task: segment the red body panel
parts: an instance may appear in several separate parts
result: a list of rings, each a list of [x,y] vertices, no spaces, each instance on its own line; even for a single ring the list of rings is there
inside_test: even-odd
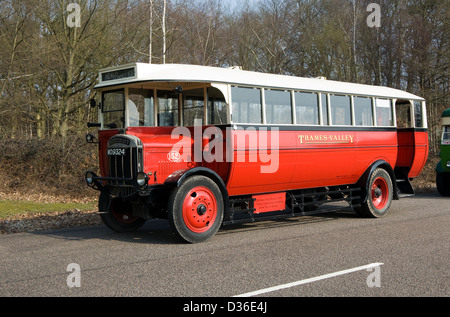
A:
[[[140,128],[128,128],[126,133],[137,137],[142,141],[144,148],[144,172],[149,175],[149,185],[159,185],[164,184],[165,180],[174,172],[182,170],[187,170],[196,167],[207,167],[214,171],[226,181],[229,170],[229,163],[225,162],[216,162],[208,163],[197,159],[193,157],[194,149],[194,128],[187,129],[191,136],[174,134],[172,139],[173,127],[142,127]],[[117,134],[118,130],[110,131],[106,130],[99,133],[100,145],[100,160],[101,172],[103,176],[108,176],[108,162],[106,154],[107,143],[110,137]],[[206,127],[200,128],[201,135]],[[223,142],[223,146],[226,147],[226,142]]]
[[[150,175],[149,185],[163,184],[169,175],[176,171],[186,170],[199,166],[206,167],[216,172],[224,181],[230,196],[263,194],[301,189],[354,184],[373,163],[379,160],[387,161],[393,169],[397,166],[411,167],[409,177],[415,177],[420,173],[426,161],[428,153],[428,141],[427,132],[404,132],[393,129],[360,131],[353,130],[339,131],[270,130],[240,129],[222,128],[223,140],[221,144],[224,154],[224,161],[208,163],[204,161],[196,162],[184,152],[187,148],[192,156],[196,142],[193,128],[189,128],[192,137],[172,138],[173,127],[146,127],[144,128],[128,128],[126,133],[141,138],[144,146],[144,172]],[[99,132],[100,165],[102,176],[108,176],[108,160],[106,154],[107,142],[111,136],[117,134],[117,130]],[[208,145],[202,138],[202,148]],[[206,127],[200,129],[203,134]]]
[[[172,134],[173,128],[161,127],[155,128],[130,128],[127,130],[127,134],[134,135],[142,140],[144,147],[144,172],[148,173],[151,172],[151,175],[149,185],[163,184],[169,175],[176,171],[192,168],[198,166],[198,164],[194,162],[188,162],[182,159],[184,154],[184,149],[192,149],[194,142],[192,138],[186,138],[172,139]],[[171,155],[176,144],[180,145],[180,149],[177,156]]]
[[[414,158],[409,175],[409,177],[413,178],[418,176],[421,172],[425,165],[428,158],[429,150],[429,140],[427,132],[418,132],[414,132],[415,136],[415,153]]]
[[[429,151],[428,137],[428,133],[425,131],[419,131],[412,129],[398,129],[398,149],[399,147],[398,159],[396,167],[400,167],[409,169],[408,177],[413,178],[418,176],[422,170],[427,160]]]
[[[394,169],[397,158],[397,136],[395,131],[280,131],[279,166],[277,173],[261,173],[261,166],[268,165],[260,160],[259,156],[257,162],[250,162],[250,153],[256,149],[245,148],[246,162],[238,162],[237,155],[243,149],[234,144],[234,161],[227,186],[230,196],[238,195],[273,192],[318,187],[351,184],[355,184],[369,166],[377,160],[386,160]],[[234,134],[243,133],[235,130]]]

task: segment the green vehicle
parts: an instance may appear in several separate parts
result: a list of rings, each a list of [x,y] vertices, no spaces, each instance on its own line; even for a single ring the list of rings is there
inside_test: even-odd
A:
[[[450,109],[448,109],[443,112],[442,119],[443,132],[441,144],[441,150],[440,154],[441,160],[438,164],[436,168],[437,175],[436,176],[436,181],[438,192],[443,196],[450,196]]]

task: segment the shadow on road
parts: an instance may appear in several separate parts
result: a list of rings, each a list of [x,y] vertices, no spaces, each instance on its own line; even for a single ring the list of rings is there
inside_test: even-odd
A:
[[[117,233],[102,225],[98,226],[94,226],[33,232],[31,234],[50,237],[65,240],[88,240],[92,239],[109,240],[132,243],[159,244],[163,245],[180,244],[184,243],[174,235],[167,220],[161,219],[154,219],[146,222],[138,231],[129,233]],[[333,221],[342,218],[356,218],[357,216],[351,208],[335,208],[328,206],[321,207],[325,213],[308,216],[300,216],[271,220],[223,226],[217,234],[217,236],[247,231],[264,230],[292,226],[300,226],[315,223]]]
[[[433,191],[429,192],[420,192],[413,196],[408,197],[405,199],[430,199],[430,198],[434,199],[449,200],[450,198],[450,197],[444,197],[440,195],[437,191]]]
[[[173,234],[167,220],[152,220],[145,223],[138,231],[129,233],[117,233],[102,225],[67,229],[62,229],[46,231],[31,232],[33,234],[66,240],[88,240],[92,239],[120,241],[121,242],[153,244],[176,244],[180,242]]]
[[[103,225],[68,229],[61,229],[46,231],[41,231],[33,232],[32,234],[47,236],[60,239],[69,240],[80,240],[93,239],[114,240],[123,242],[167,245],[184,243],[174,235],[167,220],[161,219],[149,220],[143,227],[136,232],[128,233],[117,233],[112,231]],[[273,228],[279,228],[293,226],[299,226],[342,219],[360,218],[348,205],[326,205],[319,208],[323,213],[307,216],[298,216],[273,220],[228,225],[221,228],[217,235],[226,235],[241,232],[261,230],[267,230]],[[433,191],[420,193],[414,196],[403,198],[401,200],[410,199],[430,199],[449,200],[449,198],[440,196],[438,192]]]

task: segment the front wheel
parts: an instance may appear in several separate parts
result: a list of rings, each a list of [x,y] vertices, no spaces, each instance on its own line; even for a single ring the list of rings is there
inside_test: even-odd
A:
[[[122,200],[118,198],[111,199],[108,193],[105,192],[100,194],[99,203],[99,210],[101,213],[101,218],[103,222],[107,227],[116,232],[122,233],[131,232],[138,230],[146,221],[145,219],[133,216],[131,203]]]
[[[169,222],[175,234],[185,241],[191,243],[197,243],[206,241],[216,234],[222,223],[224,211],[224,206],[222,194],[219,188],[215,182],[208,178],[203,176],[192,176],[185,181],[182,185],[174,190],[170,198],[168,206],[168,216]]]
[[[369,185],[366,202],[361,204],[361,207],[356,207],[355,210],[358,214],[364,217],[377,218],[385,216],[388,212],[392,202],[393,196],[393,186],[391,178],[388,172],[381,168],[377,168],[372,174],[369,181]]]

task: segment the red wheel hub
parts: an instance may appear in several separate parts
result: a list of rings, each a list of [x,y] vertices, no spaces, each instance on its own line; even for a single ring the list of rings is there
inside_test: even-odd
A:
[[[388,185],[385,179],[381,177],[380,177],[374,180],[371,190],[371,194],[373,205],[376,209],[382,209],[387,205],[389,196],[389,192]]]
[[[182,213],[184,222],[189,229],[190,230],[196,233],[202,233],[208,231],[212,224],[214,223],[217,216],[217,201],[212,191],[206,187],[200,186],[192,189],[186,196],[183,202]]]

